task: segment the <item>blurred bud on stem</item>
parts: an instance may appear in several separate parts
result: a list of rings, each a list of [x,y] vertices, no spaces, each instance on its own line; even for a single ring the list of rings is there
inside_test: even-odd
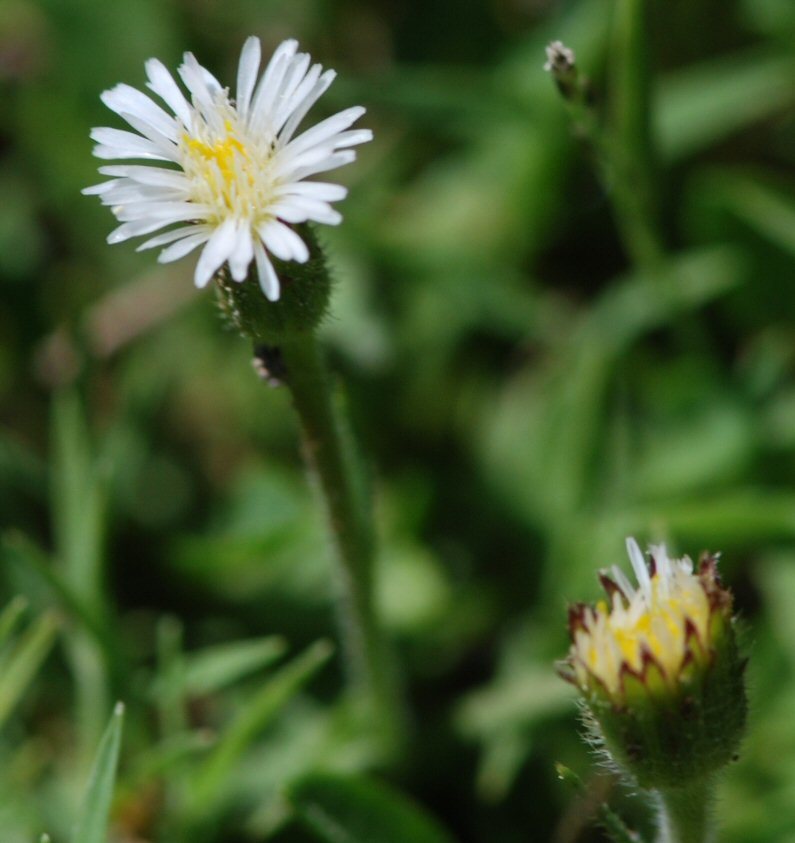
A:
[[[638,584],[635,588],[618,566],[599,574],[609,599],[592,606],[578,603],[569,610],[569,626],[572,643],[567,659],[558,666],[562,676],[581,692],[587,730],[612,765],[642,787],[656,791],[662,807],[660,825],[666,843],[702,843],[709,838],[709,819],[715,775],[734,758],[745,729],[747,707],[744,676],[745,661],[739,653],[732,614],[732,595],[719,581],[716,556],[704,553],[696,570],[690,558],[670,559],[663,545],[650,547],[648,565],[634,539],[626,542]]]
[[[584,99],[584,94],[588,84],[579,77],[574,51],[559,41],[553,41],[546,48],[547,60],[543,69],[551,74],[560,92],[567,101],[578,101]]]

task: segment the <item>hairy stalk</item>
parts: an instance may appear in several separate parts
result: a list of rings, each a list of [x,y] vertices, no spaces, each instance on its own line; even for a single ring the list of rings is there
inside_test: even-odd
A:
[[[616,0],[611,46],[612,82],[612,107],[608,143],[610,151],[611,187],[617,223],[631,260],[640,268],[654,271],[660,262],[664,251],[659,227],[656,179],[656,155],[654,149],[651,124],[652,86],[649,63],[648,0]]]
[[[698,783],[680,788],[672,788],[658,791],[659,827],[658,843],[712,843],[714,836],[712,813],[714,783],[712,779],[708,778]]]
[[[390,750],[400,725],[391,664],[374,603],[375,569],[375,541],[369,484],[339,402],[330,383],[323,352],[314,332],[310,331],[286,338],[279,346],[285,370],[285,382],[289,388],[301,423],[307,460],[323,494],[340,564],[340,620],[351,682],[362,694]]]

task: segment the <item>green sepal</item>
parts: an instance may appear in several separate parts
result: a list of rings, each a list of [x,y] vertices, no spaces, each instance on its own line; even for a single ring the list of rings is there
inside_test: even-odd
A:
[[[680,787],[712,774],[730,762],[736,753],[745,728],[747,705],[744,681],[744,663],[739,656],[730,620],[724,629],[724,635],[714,645],[705,662],[703,649],[694,644],[684,666],[674,682],[665,679],[653,658],[646,658],[642,672],[625,671],[622,676],[623,693],[621,702],[608,700],[603,694],[590,694],[585,701],[594,721],[590,723],[611,759],[643,788],[663,788]]]
[[[225,266],[215,277],[220,309],[227,321],[244,336],[257,342],[276,346],[299,335],[314,331],[322,321],[328,311],[331,288],[331,282],[324,253],[311,226],[298,226],[298,232],[309,248],[310,256],[306,263],[271,259],[280,281],[281,291],[279,301],[268,301],[259,285],[255,263],[252,262],[248,276],[242,283],[232,280]]]

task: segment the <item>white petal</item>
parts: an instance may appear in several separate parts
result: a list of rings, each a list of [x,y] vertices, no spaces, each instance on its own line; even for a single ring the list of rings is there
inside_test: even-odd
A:
[[[260,287],[267,298],[271,301],[278,301],[280,293],[280,285],[278,277],[273,266],[260,242],[254,241],[254,249]]]
[[[637,543],[634,538],[628,537],[626,540],[626,546],[635,575],[642,591],[649,600],[651,596],[651,581],[647,565],[643,555]]]
[[[320,76],[318,80],[300,103],[297,104],[292,114],[280,133],[280,143],[283,145],[289,142],[299,125],[310,109],[319,98],[328,88],[336,77],[336,73],[332,70],[328,70]]]
[[[635,589],[624,573],[619,567],[614,565],[611,569],[611,576],[628,600],[635,594]]]
[[[188,235],[201,231],[206,235],[205,239],[209,238],[211,230],[208,226],[186,225],[160,234],[146,241],[137,247],[135,251],[142,251],[164,245],[171,242],[182,238]]]
[[[274,121],[274,130],[279,133],[284,125],[295,113],[298,108],[302,106],[309,92],[314,89],[322,71],[321,65],[315,64],[304,75],[299,84],[287,99],[285,91],[285,98],[282,105],[278,108]]]
[[[168,263],[180,259],[208,240],[208,234],[205,232],[198,232],[184,237],[178,240],[165,249],[159,254],[157,259],[159,263]]]
[[[149,59],[145,65],[146,73],[149,81],[147,86],[156,93],[172,110],[186,128],[190,129],[192,125],[191,109],[186,99],[176,83],[170,73],[158,59]]]
[[[177,160],[176,147],[176,141],[169,138],[146,121],[126,112],[121,112],[120,115],[124,120],[142,136],[152,141],[163,153],[167,157]]]
[[[245,221],[238,224],[235,243],[228,260],[230,270],[233,280],[240,282],[244,281],[247,276],[249,266],[254,257],[252,237],[248,222]]]
[[[183,172],[156,166],[140,165],[110,165],[99,168],[99,172],[104,175],[115,176],[126,178],[138,183],[187,189],[190,183]]]
[[[244,120],[248,110],[256,82],[261,59],[261,47],[259,38],[251,36],[246,41],[242,50],[239,64],[237,80],[237,93],[236,106],[239,113]]]
[[[273,255],[282,260],[293,260],[302,263],[309,259],[309,252],[303,240],[290,228],[277,220],[273,220],[260,226],[258,231],[266,247]]]
[[[279,197],[298,196],[305,196],[329,202],[342,200],[347,196],[348,190],[343,186],[331,183],[319,182],[304,181],[300,182],[293,182],[283,186],[279,191]]]
[[[112,179],[112,180],[87,187],[81,190],[81,194],[86,195],[101,195],[125,183],[123,179]]]
[[[274,132],[278,131],[300,101],[295,95],[306,75],[311,60],[309,55],[305,53],[299,53],[293,57],[286,71],[284,79],[275,102],[275,109],[271,119],[272,123],[271,127]]]
[[[292,149],[293,152],[302,151],[321,143],[336,134],[348,128],[367,111],[362,106],[355,106],[336,114],[320,122],[300,135],[289,143],[286,149]]]
[[[219,131],[223,128],[223,123],[215,103],[215,94],[221,90],[218,82],[206,69],[201,66],[193,54],[189,52],[184,54],[184,62],[178,69],[178,73],[191,94],[196,105],[207,122]]]
[[[372,141],[373,137],[373,132],[368,129],[357,129],[339,133],[328,141],[333,144],[335,149],[340,149]]]
[[[121,206],[114,211],[117,217],[121,221],[138,219],[146,217],[168,220],[174,222],[200,219],[208,214],[212,210],[205,206],[197,203],[178,201],[154,201],[148,202],[132,203],[128,205]]]
[[[295,181],[299,181],[310,176],[325,172],[353,162],[356,158],[356,153],[352,150],[342,150],[342,151],[332,154],[326,156],[314,163],[308,164],[302,164],[289,171],[289,178]]]
[[[91,130],[90,137],[98,143],[94,151],[95,156],[103,158],[146,158],[154,160],[177,161],[176,154],[170,155],[161,147],[155,144],[150,140],[128,131],[104,127],[99,127]]]
[[[293,38],[281,43],[274,53],[267,66],[254,95],[249,117],[252,128],[266,129],[272,106],[279,91],[290,60],[296,52],[298,44]]]
[[[215,273],[229,256],[235,244],[235,222],[231,219],[227,219],[217,228],[209,239],[203,250],[196,267],[194,278],[196,286],[200,288],[205,287]]]
[[[127,180],[122,180],[122,184],[102,194],[100,198],[103,204],[113,206],[132,205],[136,203],[145,203],[182,201],[181,193],[173,188],[138,184]]]
[[[169,219],[160,220],[143,219],[124,223],[116,228],[107,236],[106,241],[111,245],[119,243],[131,238],[151,233],[169,224]]]
[[[293,196],[276,203],[271,208],[272,213],[287,221],[291,221],[283,211],[288,207],[296,213],[303,215],[303,220],[312,220],[327,224],[335,225],[340,223],[342,219],[341,214],[325,202],[313,198],[298,196]]]
[[[300,207],[291,204],[290,199],[286,198],[285,200],[273,203],[268,210],[276,217],[288,223],[296,224],[306,222],[308,218],[307,213]]]
[[[120,84],[100,95],[103,103],[113,111],[126,119],[125,114],[129,114],[149,124],[161,134],[173,141],[177,140],[178,133],[176,121],[146,95],[140,91],[126,84]]]

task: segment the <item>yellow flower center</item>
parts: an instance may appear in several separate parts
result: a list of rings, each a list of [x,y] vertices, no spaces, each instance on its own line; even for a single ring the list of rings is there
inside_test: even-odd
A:
[[[230,217],[245,218],[256,224],[268,218],[267,208],[272,200],[273,184],[269,174],[273,149],[271,144],[247,140],[243,129],[239,124],[233,108],[227,105],[229,115],[224,122],[224,134],[211,133],[206,126],[198,137],[185,133],[180,144],[183,171],[191,178],[193,189],[193,202],[209,206],[208,222],[219,223]]]
[[[185,135],[184,139],[191,153],[196,157],[217,166],[227,186],[235,179],[235,159],[238,154],[244,158],[249,158],[245,147],[235,136],[230,134],[226,138],[211,145]],[[209,166],[207,168],[208,173],[213,167]],[[227,122],[227,128],[230,128]]]

